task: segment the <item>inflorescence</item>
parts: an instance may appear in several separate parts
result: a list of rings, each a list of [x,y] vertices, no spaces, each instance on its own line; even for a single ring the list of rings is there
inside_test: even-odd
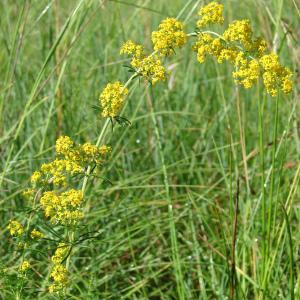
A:
[[[87,143],[76,145],[69,136],[62,136],[57,139],[55,147],[57,156],[52,162],[42,164],[39,170],[34,172],[31,177],[32,188],[26,190],[22,195],[28,200],[39,199],[38,209],[42,211],[46,220],[49,220],[51,224],[56,225],[66,226],[74,229],[76,224],[82,219],[84,215],[82,209],[84,198],[83,190],[72,188],[74,176],[82,176],[78,178],[90,175],[89,170],[104,163],[111,148],[105,145],[99,146]],[[70,254],[71,249],[66,243],[62,242],[58,244],[52,259],[53,267],[50,276],[53,282],[49,287],[49,292],[60,292],[68,285],[68,270],[65,261]],[[28,242],[32,243],[41,239],[45,238],[45,234],[35,228],[29,231],[20,223],[16,220],[10,220],[9,224],[7,227],[11,236],[19,239],[18,246],[21,249],[25,249]],[[19,266],[19,272],[23,274],[30,269],[30,263],[26,260]]]
[[[208,55],[215,57],[218,63],[229,62],[234,68],[232,75],[235,83],[240,85],[247,89],[252,87],[261,78],[268,94],[274,97],[277,95],[279,90],[286,94],[290,93],[293,87],[292,80],[292,73],[288,68],[281,65],[277,54],[273,53],[267,53],[267,45],[266,41],[259,37],[255,37],[249,20],[235,20],[227,26],[222,35],[212,31],[203,30],[210,25],[220,25],[224,23],[224,19],[223,14],[224,6],[217,2],[212,2],[200,9],[198,14],[200,18],[197,22],[197,32],[189,35],[184,32],[184,24],[175,18],[167,18],[160,23],[157,30],[152,32],[152,41],[154,50],[151,54],[147,54],[143,46],[130,40],[126,41],[121,47],[120,54],[131,56],[130,67],[134,73],[153,85],[161,81],[165,81],[168,75],[168,73],[161,59],[168,56],[175,54],[176,50],[181,48],[186,44],[188,36],[197,36],[197,40],[191,48],[197,53],[197,59],[200,63],[204,63]],[[108,83],[100,95],[100,102],[102,109],[102,117],[116,118],[128,94],[128,88],[118,81],[113,83]]]
[[[175,48],[181,48],[187,41],[187,34],[183,30],[183,23],[173,18],[167,18],[160,23],[158,31],[152,31],[152,40],[155,51],[158,51],[161,56],[168,56],[175,53]]]
[[[208,55],[214,56],[219,64],[225,61],[230,62],[234,67],[232,74],[236,83],[241,85],[245,88],[250,88],[262,77],[266,91],[272,96],[276,96],[280,90],[287,94],[291,92],[292,88],[292,80],[291,82],[292,73],[289,69],[281,65],[277,54],[273,53],[267,53],[267,43],[261,38],[254,37],[253,31],[249,20],[236,20],[229,24],[228,28],[221,35],[210,31],[206,32],[202,30],[206,25],[213,24],[219,24],[223,23],[224,19],[222,15],[223,5],[213,2],[200,9],[201,18],[197,24],[198,30],[197,34],[198,38],[197,42],[194,44],[193,49],[197,54],[197,58],[200,63],[203,63]]]

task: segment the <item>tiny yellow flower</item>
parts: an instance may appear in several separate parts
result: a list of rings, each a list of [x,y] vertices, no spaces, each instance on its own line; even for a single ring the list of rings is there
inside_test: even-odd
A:
[[[281,85],[281,88],[284,93],[287,94],[291,92],[293,88],[293,83],[290,78],[291,76],[292,78],[292,73],[289,72],[289,70],[287,70],[287,75],[283,77]]]
[[[217,59],[218,63],[222,63],[224,61],[235,62],[236,59],[239,52],[236,48],[232,47],[230,48],[225,48],[220,51],[217,57]]]

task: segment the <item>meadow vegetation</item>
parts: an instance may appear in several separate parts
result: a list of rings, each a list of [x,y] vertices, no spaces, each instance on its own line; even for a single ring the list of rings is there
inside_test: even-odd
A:
[[[1,154],[0,193],[1,239],[0,256],[0,299],[194,299],[300,299],[299,238],[299,193],[300,165],[299,100],[300,4],[293,0],[202,1],[198,0],[141,0],[11,1],[3,0],[0,4],[0,78],[0,146]]]

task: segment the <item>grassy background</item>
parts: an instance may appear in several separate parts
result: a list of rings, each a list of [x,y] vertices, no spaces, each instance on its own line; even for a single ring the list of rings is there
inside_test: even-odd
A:
[[[299,90],[295,89],[293,95],[278,98],[279,111],[277,137],[275,131],[276,100],[264,96],[261,85],[246,91],[235,86],[231,77],[231,66],[219,65],[210,58],[204,65],[197,64],[191,40],[187,46],[165,62],[171,73],[168,81],[154,87],[152,98],[147,88],[136,81],[131,85],[128,100],[122,114],[133,123],[130,127],[109,129],[104,140],[114,148],[108,164],[101,170],[101,176],[109,179],[113,184],[99,178],[90,182],[86,196],[87,210],[81,233],[92,231],[91,237],[78,245],[71,261],[71,288],[64,299],[190,299],[228,299],[233,289],[235,299],[294,299],[300,299],[299,252],[299,193],[297,189],[300,174],[299,161],[300,148],[299,131]],[[40,164],[53,158],[56,137],[62,134],[68,135],[78,142],[95,141],[104,122],[92,106],[98,104],[98,95],[107,82],[119,79],[125,82],[129,75],[123,65],[127,63],[126,58],[119,56],[119,47],[128,38],[144,44],[151,51],[151,33],[163,18],[180,14],[188,32],[194,31],[197,11],[203,1],[164,0],[88,1],[17,1],[1,0],[0,5],[0,106],[1,196],[0,200],[1,234],[0,254],[3,266],[14,268],[20,261],[20,256],[5,229],[10,218],[26,219],[26,204],[20,194],[29,184],[30,175]],[[299,2],[291,0],[257,0],[237,1],[224,1],[226,22],[236,19],[249,18],[257,35],[261,35],[267,40],[269,47],[277,50],[282,62],[295,72],[295,82],[299,81]],[[55,246],[49,240],[34,248],[33,269],[20,299],[56,299],[44,291],[50,266],[49,259]],[[16,299],[16,281],[3,278],[0,282],[0,299]],[[261,232],[265,218],[262,214],[263,197],[266,204],[266,216],[270,215],[269,239]],[[56,236],[43,220],[36,225],[51,238]],[[259,125],[258,105],[263,106],[263,124]],[[236,199],[240,207],[235,214]],[[260,128],[264,129],[259,144]],[[176,228],[176,234],[172,233],[173,224]],[[264,239],[268,250],[263,250]],[[235,242],[235,256],[232,249]]]

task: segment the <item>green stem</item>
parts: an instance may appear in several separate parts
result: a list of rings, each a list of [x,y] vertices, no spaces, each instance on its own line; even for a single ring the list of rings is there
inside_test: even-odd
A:
[[[293,249],[293,245],[292,234],[290,226],[289,217],[285,209],[284,205],[282,205],[282,208],[284,212],[285,221],[286,225],[288,238],[289,246],[289,250],[290,274],[290,299],[293,300],[295,299],[295,293],[294,291],[295,287],[294,268],[294,262]]]
[[[266,209],[265,176],[265,171],[264,150],[264,132],[263,128],[264,124],[264,115],[263,111],[264,107],[264,95],[261,103],[261,101],[258,102],[259,125],[259,150],[260,154],[261,172],[261,182],[262,204],[262,212],[261,216],[262,220],[262,237],[261,235],[262,243],[262,259],[263,257],[262,272],[263,270],[262,278],[264,278],[265,268],[267,256],[266,258],[266,219],[265,221],[266,215]],[[263,297],[264,299],[264,295],[263,293]],[[261,97],[258,98],[261,99]]]
[[[268,209],[268,226],[267,230],[268,238],[268,253],[269,253],[271,245],[271,229],[272,221],[271,223],[272,217],[273,199],[275,175],[275,164],[276,160],[277,142],[278,121],[278,107],[279,99],[278,95],[276,98],[275,111],[274,130],[273,137],[272,158],[272,170],[270,182],[269,206]]]

